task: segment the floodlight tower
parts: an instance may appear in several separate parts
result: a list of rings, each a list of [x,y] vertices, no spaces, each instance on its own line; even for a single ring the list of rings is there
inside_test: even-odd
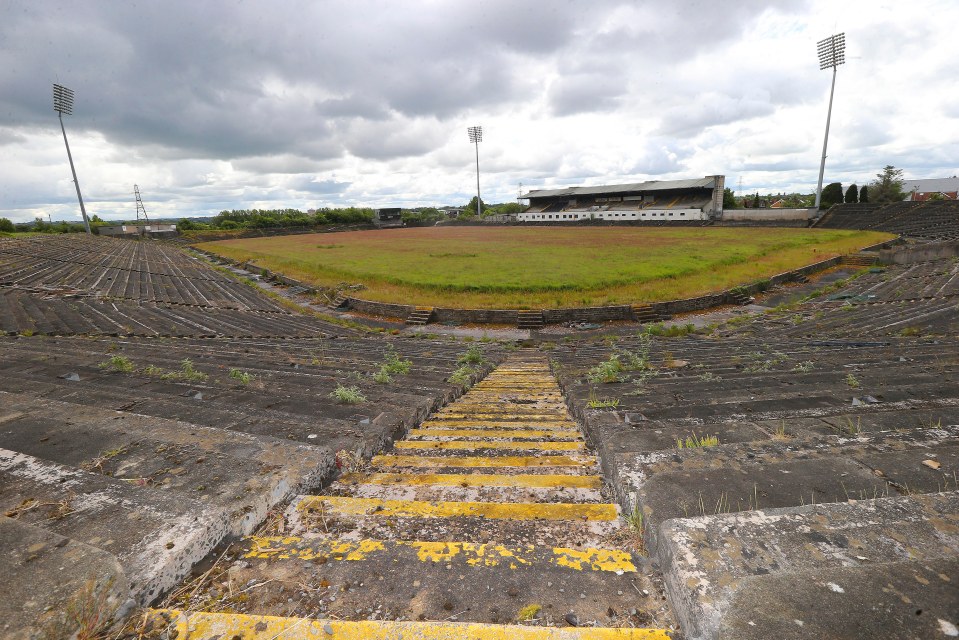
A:
[[[833,73],[823,148],[814,208],[818,211],[820,205],[829,130],[837,70],[838,66],[845,63],[844,51],[845,47],[845,38],[844,32],[827,37],[817,44],[820,70],[832,68]]]
[[[135,202],[136,206],[137,222],[139,222],[140,218],[140,214],[142,210],[143,219],[149,225],[149,220],[145,208],[143,204],[137,184],[135,184],[134,187]]]
[[[65,143],[74,183],[75,185],[85,228],[87,234],[91,234],[90,224],[84,205],[67,138],[62,118],[62,114],[72,115],[72,110],[75,92],[59,84],[53,84],[54,109],[58,114]]]
[[[468,134],[470,142],[475,144],[476,152],[476,165],[477,187],[477,219],[481,218],[481,210],[480,187],[479,170],[478,145],[482,140],[482,126],[472,126],[468,128]]]

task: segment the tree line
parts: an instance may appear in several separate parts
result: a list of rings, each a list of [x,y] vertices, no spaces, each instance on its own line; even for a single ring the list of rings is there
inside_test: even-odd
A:
[[[904,182],[902,175],[903,171],[888,164],[882,171],[876,174],[876,179],[866,185],[851,184],[844,190],[841,182],[834,182],[823,187],[821,198],[821,208],[826,209],[836,204],[845,203],[869,203],[884,204],[901,201],[908,195],[901,190]],[[753,195],[737,199],[731,189],[727,188],[724,190],[723,209],[756,208],[768,206],[770,200],[783,199],[783,206],[799,208],[813,206],[815,194],[792,194],[775,196],[761,196],[757,193]]]

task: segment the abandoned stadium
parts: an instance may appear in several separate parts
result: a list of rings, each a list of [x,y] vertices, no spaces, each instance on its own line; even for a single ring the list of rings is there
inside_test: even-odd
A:
[[[173,242],[61,236],[0,239],[0,494],[4,582],[20,586],[17,597],[0,600],[4,638],[67,637],[79,630],[133,638],[642,638],[947,637],[959,633],[959,439],[959,202],[927,201],[885,205],[838,205],[814,222],[817,227],[882,230],[901,236],[900,240],[752,290],[729,291],[687,306],[627,305],[616,319],[586,312],[568,319],[601,325],[585,332],[563,331],[546,312],[510,316],[514,339],[466,340],[408,324],[437,323],[437,316],[403,308],[396,323],[350,315],[363,301],[345,295],[322,306],[299,303],[308,288],[277,273],[270,283]],[[720,222],[709,208],[724,186],[715,177],[696,182],[688,198],[640,186],[623,193],[543,193],[528,215],[606,216],[688,212],[698,225]]]

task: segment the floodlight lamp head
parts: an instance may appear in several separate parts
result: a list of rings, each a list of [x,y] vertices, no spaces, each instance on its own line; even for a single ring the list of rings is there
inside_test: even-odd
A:
[[[70,89],[58,84],[53,84],[54,110],[61,114],[72,115],[72,111],[74,98],[74,92]]]
[[[817,45],[819,61],[821,70],[837,67],[845,62],[845,38],[844,33],[839,33],[828,37],[820,41]]]
[[[468,131],[469,141],[472,143],[478,143],[482,141],[482,126],[472,126],[468,127]]]

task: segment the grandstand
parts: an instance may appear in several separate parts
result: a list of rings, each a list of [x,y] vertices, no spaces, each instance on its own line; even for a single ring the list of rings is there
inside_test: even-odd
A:
[[[951,200],[905,201],[882,205],[862,203],[858,204],[841,204],[833,206],[814,226],[824,228],[834,228],[885,231],[924,241],[946,241],[959,239],[959,201]]]
[[[521,197],[529,200],[529,208],[517,216],[518,222],[564,222],[587,220],[627,221],[666,224],[702,224],[722,214],[724,175],[713,175],[701,179],[672,181],[650,181],[638,183],[589,187],[571,187],[549,190],[533,190]]]

